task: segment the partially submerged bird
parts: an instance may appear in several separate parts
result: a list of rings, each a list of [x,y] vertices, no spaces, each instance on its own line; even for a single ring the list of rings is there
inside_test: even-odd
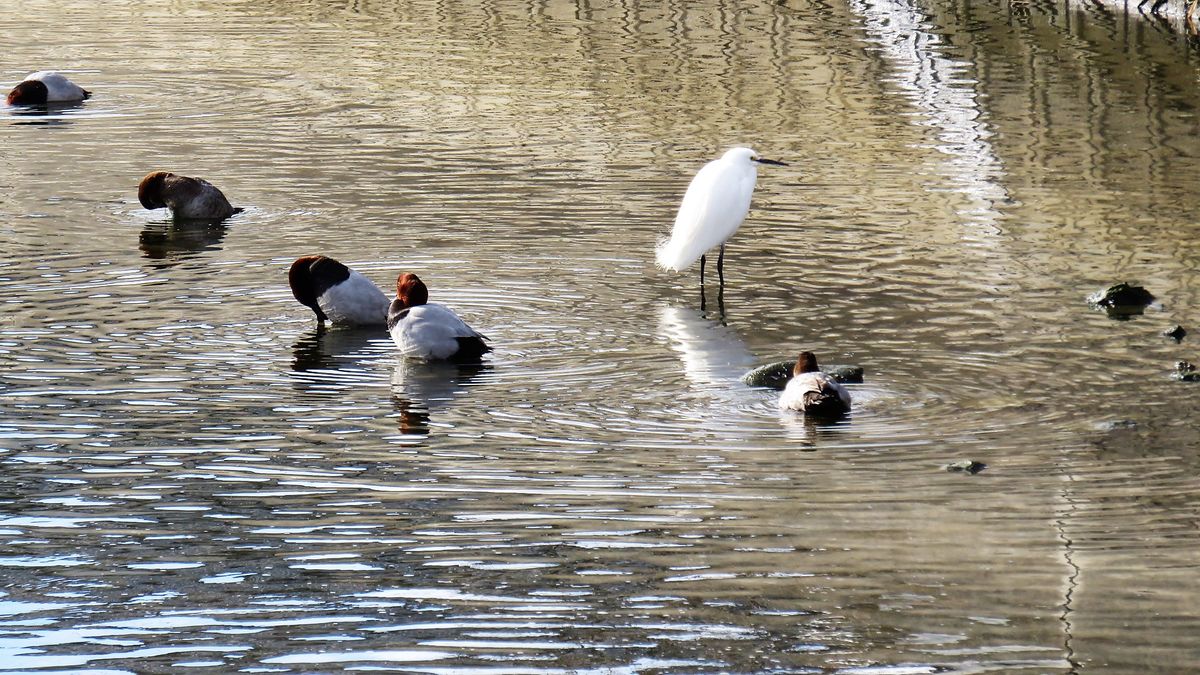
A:
[[[779,400],[780,409],[803,411],[810,414],[823,417],[836,417],[849,412],[851,405],[851,397],[847,389],[827,374],[819,370],[816,357],[811,351],[800,352],[798,360],[793,370],[794,375],[787,385]]]
[[[668,270],[679,272],[689,268],[698,258],[701,263],[700,281],[703,286],[706,251],[720,245],[717,267],[720,283],[723,287],[723,266],[724,244],[737,230],[748,213],[757,175],[756,164],[787,165],[782,162],[761,158],[752,148],[736,147],[724,153],[720,158],[705,165],[691,181],[678,211],[670,238],[657,246],[656,255],[658,265]]]
[[[90,97],[91,93],[80,87],[58,72],[50,71],[39,71],[29,75],[9,92],[6,99],[7,105],[44,105],[52,103],[73,103],[82,101]]]
[[[322,255],[299,257],[289,268],[289,284],[296,299],[313,310],[321,323],[328,321],[336,325],[363,326],[382,326],[387,324],[390,300],[382,290],[367,278],[336,260]]]
[[[158,171],[147,174],[141,181],[138,188],[138,200],[146,209],[168,208],[175,219],[214,220],[222,220],[242,211],[242,209],[233,207],[221,191],[204,179],[182,176],[168,172]]]
[[[492,351],[484,336],[471,328],[450,308],[441,304],[428,302],[428,291],[426,285],[413,273],[401,273],[397,280],[397,296],[391,303],[387,317],[387,324],[390,334],[403,356],[431,360],[477,361],[486,353]]]

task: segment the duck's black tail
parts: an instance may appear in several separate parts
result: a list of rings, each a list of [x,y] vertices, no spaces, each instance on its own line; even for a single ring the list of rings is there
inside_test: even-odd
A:
[[[847,408],[836,392],[819,391],[811,391],[804,394],[803,398],[804,410],[807,414],[827,418],[839,417],[847,412]]]

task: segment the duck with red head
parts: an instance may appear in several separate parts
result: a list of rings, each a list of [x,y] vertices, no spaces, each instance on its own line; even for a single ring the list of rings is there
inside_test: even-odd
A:
[[[204,179],[182,176],[168,172],[158,171],[147,174],[141,181],[138,188],[139,202],[147,209],[169,208],[174,219],[193,220],[223,220],[243,210],[232,206],[220,190]]]
[[[838,417],[850,411],[851,397],[847,389],[830,376],[820,371],[815,354],[809,351],[800,352],[793,374],[779,400],[780,409],[801,411],[816,416],[829,418]]]
[[[303,256],[293,262],[289,270],[289,284],[295,298],[304,305],[312,309],[321,323],[328,321],[334,325],[347,326],[386,326],[390,301],[384,292],[367,278],[334,259],[319,255]]]
[[[392,301],[388,312],[387,323],[390,334],[403,356],[428,360],[478,361],[485,353],[492,351],[484,336],[471,328],[450,308],[441,304],[428,302],[428,291],[426,285],[413,273],[401,273],[397,280],[397,297]]]
[[[91,93],[80,87],[61,74],[53,71],[39,71],[29,75],[9,92],[5,100],[8,105],[37,105],[78,103],[90,97]]]

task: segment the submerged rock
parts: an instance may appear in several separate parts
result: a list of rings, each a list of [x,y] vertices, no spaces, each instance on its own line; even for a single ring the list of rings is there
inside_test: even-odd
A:
[[[985,463],[973,460],[961,460],[946,465],[944,468],[948,471],[953,472],[964,472],[973,475],[983,471],[987,466]]]
[[[1174,378],[1184,382],[1200,382],[1200,372],[1195,365],[1187,361],[1180,361],[1176,362]]]
[[[1163,335],[1176,341],[1179,342],[1186,336],[1187,332],[1181,325],[1175,325],[1174,327],[1164,331]]]
[[[750,386],[766,387],[780,390],[784,389],[792,376],[796,361],[790,360],[770,363],[756,368],[742,376],[742,382]],[[862,383],[864,370],[861,366],[849,365],[835,365],[821,368],[822,372],[826,373],[840,383]]]
[[[1154,302],[1155,298],[1150,292],[1143,287],[1134,285],[1126,282],[1122,282],[1095,293],[1088,297],[1089,304],[1105,310],[1111,318],[1127,318],[1134,315],[1143,313],[1145,307]]]

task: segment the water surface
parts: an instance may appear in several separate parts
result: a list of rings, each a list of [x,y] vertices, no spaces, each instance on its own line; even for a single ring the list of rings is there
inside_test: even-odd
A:
[[[231,1],[190,4],[17,1],[0,23],[10,42],[0,85],[54,66],[96,94],[84,105],[36,113],[0,110],[0,451],[1,668],[6,672],[288,672],[374,669],[407,672],[1181,672],[1197,662],[1197,389],[1169,377],[1176,359],[1200,360],[1192,335],[1178,344],[1159,335],[1175,323],[1200,331],[1198,61],[1187,41],[1125,16],[1026,2],[986,7],[912,2],[644,3]],[[398,360],[385,333],[319,329],[285,286],[290,260],[317,251],[340,259],[386,287],[407,269],[491,338],[497,350],[480,368],[424,367]],[[695,275],[656,271],[652,255],[693,172],[739,142],[791,164],[762,168],[751,216],[727,249],[725,294],[701,298]],[[775,392],[741,385],[741,372],[804,349],[867,370],[852,418],[824,427],[776,411]],[[157,168],[209,178],[247,211],[218,226],[182,227],[137,204],[138,179]],[[1142,315],[1118,322],[1086,305],[1087,294],[1117,280],[1143,282],[1160,300]],[[960,458],[989,465],[975,477],[942,469]]]

